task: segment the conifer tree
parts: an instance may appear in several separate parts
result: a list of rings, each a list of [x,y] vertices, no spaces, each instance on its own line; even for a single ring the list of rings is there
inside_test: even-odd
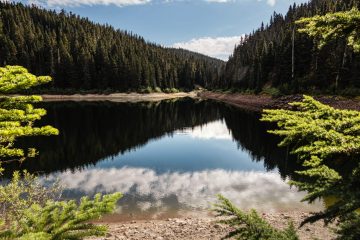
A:
[[[0,156],[1,160],[22,160],[26,157],[31,157],[35,155],[36,151],[35,149],[29,149],[25,151],[14,146],[15,140],[20,137],[42,135],[51,135],[58,134],[58,130],[50,126],[38,127],[33,127],[33,122],[39,119],[46,114],[46,110],[34,108],[32,104],[43,100],[38,96],[28,96],[8,97],[6,94],[30,88],[51,81],[51,78],[45,76],[37,77],[29,73],[25,68],[18,66],[7,66],[0,69],[0,141]]]
[[[248,89],[269,92],[268,88],[277,88],[282,94],[322,92],[331,93],[335,87],[339,94],[359,95],[360,89],[359,67],[360,61],[358,48],[359,40],[359,13],[360,1],[354,0],[311,0],[308,2],[291,6],[285,15],[274,13],[268,25],[262,26],[252,33],[242,38],[227,62],[225,70],[220,78],[219,87],[226,88]],[[299,27],[303,30],[294,32],[294,28]],[[321,48],[317,48],[320,43]]]
[[[74,201],[53,201],[51,194],[54,189],[47,189],[43,187],[35,176],[25,172],[22,176],[19,172],[15,172],[10,184],[0,186],[0,207],[6,212],[0,213],[0,239],[33,239],[50,240],[73,239],[81,239],[87,236],[98,236],[106,234],[106,228],[102,226],[97,226],[87,221],[98,218],[103,215],[114,211],[118,200],[121,196],[120,192],[104,196],[96,195],[93,201],[86,197],[82,198],[79,205]],[[18,160],[22,161],[29,157],[35,156],[36,150],[32,148],[25,151],[15,146],[16,140],[20,137],[44,135],[58,135],[58,130],[50,126],[38,127],[33,126],[34,122],[46,114],[46,110],[34,108],[32,104],[41,101],[41,96],[7,96],[7,94],[49,82],[52,78],[45,76],[37,77],[29,73],[25,68],[18,66],[7,66],[0,69],[0,164],[9,161]],[[0,167],[0,174],[4,170]]]
[[[203,79],[196,83],[179,74],[188,62],[193,66],[197,66],[200,70],[215,78],[218,71],[225,65],[223,61],[196,53],[180,49],[166,48],[146,41],[141,37],[131,33],[115,29],[111,26],[97,24],[73,14],[62,11],[58,13],[33,6],[26,6],[20,3],[13,3],[0,1],[0,65],[17,64],[24,66],[36,75],[50,75],[54,78],[54,82],[42,87],[41,90],[67,91],[92,90],[104,91],[110,88],[114,91],[134,91],[146,88],[152,90],[156,87],[167,88],[180,88],[185,86],[192,90],[195,84],[199,84]]]
[[[332,205],[323,211],[315,214],[307,219],[304,223],[318,221],[316,220],[324,219],[326,223],[332,222],[338,217],[345,219],[353,214],[360,217],[355,211],[360,207],[359,188],[358,190],[359,179],[360,164],[359,160],[360,154],[360,112],[356,111],[335,109],[319,102],[308,96],[304,96],[303,102],[296,102],[291,104],[297,110],[265,110],[263,116],[262,121],[275,122],[280,129],[269,131],[284,138],[279,146],[293,146],[292,153],[297,155],[307,169],[297,173],[309,181],[290,181],[291,184],[296,186],[301,190],[309,193],[303,200],[312,202],[318,199],[331,196],[338,200]]]
[[[308,34],[309,36],[314,37],[319,41],[318,45],[320,49],[325,45],[334,40],[341,38],[345,38],[348,46],[353,48],[354,52],[360,52],[360,11],[356,8],[354,8],[349,11],[344,12],[328,13],[322,16],[318,15],[308,18],[303,18],[297,21],[296,23],[304,26],[297,31]]]
[[[276,109],[264,111],[261,121],[272,122],[277,124],[278,129],[268,131],[283,138],[280,147],[286,146],[292,149],[291,153],[296,155],[303,165],[304,170],[296,172],[297,178],[290,181],[291,185],[297,186],[299,190],[308,192],[303,201],[312,202],[318,199],[324,199],[330,197],[337,201],[322,211],[313,214],[303,221],[302,225],[322,220],[327,224],[336,220],[338,225],[336,231],[338,235],[337,239],[356,240],[360,238],[360,215],[358,211],[360,207],[360,161],[360,111],[340,110],[323,104],[308,96],[304,96],[304,101],[291,103],[293,110]],[[287,233],[296,234],[291,226],[284,232],[278,232],[262,219],[253,211],[247,214],[235,207],[229,200],[221,196],[219,198],[220,203],[216,205],[216,210],[220,216],[232,217],[221,222],[236,228],[230,235],[235,236],[239,239],[292,239],[289,234],[284,238],[282,234]]]
[[[292,222],[289,223],[288,227],[283,230],[277,229],[260,217],[256,211],[252,209],[248,214],[239,209],[235,206],[227,199],[221,195],[218,195],[218,200],[219,202],[215,204],[214,209],[218,217],[226,218],[218,222],[228,225],[234,228],[224,239],[233,238],[241,240],[299,240],[296,231]]]

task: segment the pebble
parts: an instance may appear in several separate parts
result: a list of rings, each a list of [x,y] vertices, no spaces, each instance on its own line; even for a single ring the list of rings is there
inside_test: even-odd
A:
[[[178,240],[182,239],[193,240],[220,240],[229,233],[233,229],[225,225],[217,223],[219,219],[208,217],[204,218],[169,218],[165,220],[129,221],[128,223],[114,224],[110,224],[109,240],[131,240]],[[335,238],[334,234],[327,228],[324,228],[322,223],[320,222],[310,226],[306,226],[299,230],[300,238],[302,240],[309,240],[314,238],[331,240]],[[271,222],[274,227],[278,228],[282,228],[286,226],[290,218],[294,220],[295,224],[298,226],[304,217],[304,213],[300,212],[292,213],[273,213],[261,214],[266,220]],[[85,240],[104,240],[104,238],[97,238],[88,238]]]

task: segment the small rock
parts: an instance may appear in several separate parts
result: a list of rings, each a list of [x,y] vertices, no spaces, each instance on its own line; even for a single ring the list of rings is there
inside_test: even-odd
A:
[[[214,227],[215,228],[219,229],[223,228],[223,226],[219,224],[215,224]]]

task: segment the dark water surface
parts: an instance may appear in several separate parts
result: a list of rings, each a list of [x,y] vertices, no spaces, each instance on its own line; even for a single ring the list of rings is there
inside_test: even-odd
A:
[[[233,107],[211,101],[203,101],[187,99],[150,103],[73,102],[46,103],[42,105],[49,113],[40,124],[51,124],[60,130],[60,136],[36,138],[19,142],[23,146],[36,146],[41,154],[35,159],[26,161],[21,167],[40,174],[49,182],[59,179],[66,187],[63,197],[70,198],[91,195],[97,192],[110,193],[117,191],[124,193],[124,197],[120,201],[118,211],[122,217],[140,218],[173,216],[206,210],[215,199],[215,195],[220,193],[229,198],[244,209],[254,208],[263,211],[316,210],[321,209],[321,204],[308,205],[300,202],[304,194],[292,189],[286,184],[286,180],[294,175],[294,170],[299,168],[295,160],[288,156],[287,150],[276,147],[279,139],[266,133],[268,126],[260,122],[257,114],[243,111]]]

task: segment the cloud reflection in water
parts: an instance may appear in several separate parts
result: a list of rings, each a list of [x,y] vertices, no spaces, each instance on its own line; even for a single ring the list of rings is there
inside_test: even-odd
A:
[[[299,192],[295,189],[289,189],[289,185],[285,183],[277,173],[273,172],[254,172],[215,170],[208,170],[193,172],[171,172],[158,174],[153,170],[145,168],[138,168],[122,167],[124,168],[96,169],[90,169],[74,172],[69,171],[52,175],[47,180],[52,181],[58,178],[68,189],[83,195],[91,195],[97,192],[104,192],[109,193],[117,191],[121,192],[131,197],[132,203],[126,202],[122,203],[125,205],[131,204],[136,205],[138,209],[146,210],[152,207],[173,208],[181,209],[185,207],[200,209],[204,209],[210,206],[210,203],[215,201],[215,195],[220,193],[229,198],[240,207],[244,209],[255,208],[261,211],[292,210],[298,209],[305,210],[317,210],[322,207],[319,203],[314,205],[309,205],[299,202],[304,197],[304,193]]]

